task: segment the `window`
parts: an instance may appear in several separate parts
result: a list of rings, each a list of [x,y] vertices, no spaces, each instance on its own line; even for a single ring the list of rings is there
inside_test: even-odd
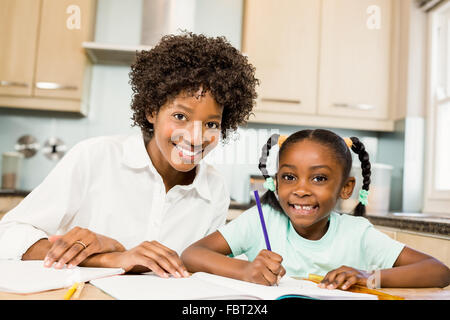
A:
[[[425,202],[424,211],[437,213],[450,214],[450,0],[441,5],[430,13],[430,29],[429,37],[430,41],[429,54],[429,78],[427,116],[427,145]]]

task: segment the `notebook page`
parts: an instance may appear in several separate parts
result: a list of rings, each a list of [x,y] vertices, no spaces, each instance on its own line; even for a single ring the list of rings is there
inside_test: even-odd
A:
[[[266,286],[219,276],[207,273],[199,272],[192,276],[220,286],[232,288],[240,293],[258,297],[264,300],[273,300],[285,295],[296,294],[321,299],[337,299],[341,300],[346,299],[352,299],[377,300],[377,296],[368,294],[358,293],[334,289],[334,290],[319,288],[314,282],[302,280],[297,280],[286,276],[281,279],[278,286]]]
[[[137,275],[124,275],[94,280],[90,283],[117,299],[124,300],[187,300],[210,299],[228,299],[240,297],[247,299],[253,298],[248,296],[243,296],[240,292],[228,287],[223,287],[194,277],[184,278],[176,278],[172,277],[166,278],[162,278],[153,273],[148,273]]]
[[[90,280],[120,274],[125,272],[120,268],[97,268],[75,267],[71,269],[64,267],[63,269],[47,268],[43,266],[44,262],[40,260],[21,261],[15,260],[0,260],[0,291],[15,293],[31,293],[68,287],[72,285],[76,282],[85,282]]]

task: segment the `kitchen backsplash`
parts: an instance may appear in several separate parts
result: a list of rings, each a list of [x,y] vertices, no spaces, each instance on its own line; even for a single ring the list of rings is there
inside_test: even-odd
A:
[[[129,83],[129,66],[94,65],[92,72],[91,91],[88,116],[83,118],[48,112],[24,111],[0,108],[0,153],[14,150],[14,146],[18,138],[25,134],[32,134],[41,145],[50,137],[56,137],[62,140],[68,148],[85,138],[102,135],[123,134],[139,132],[138,128],[132,127],[130,103],[132,93]],[[210,156],[216,166],[225,176],[233,197],[237,200],[244,202],[249,199],[249,175],[259,175],[258,164],[261,148],[271,133],[290,134],[305,127],[257,124],[249,124],[247,128],[238,130],[237,135],[226,144],[218,146]],[[129,1],[115,0],[98,0],[95,40],[99,42],[126,44],[139,44],[141,24],[141,0],[133,0],[131,6]],[[217,0],[213,2],[206,0],[197,0],[195,32],[202,33],[212,36],[225,35],[234,46],[240,49],[241,33],[242,0]],[[404,138],[401,132],[394,134],[338,129],[332,130],[343,136],[357,136],[365,139],[371,158],[394,166],[392,184],[391,209],[401,209],[401,200]],[[47,159],[40,150],[36,155],[23,161],[22,176],[20,183],[22,189],[31,190],[40,184],[57,162]],[[273,160],[269,172],[275,172]],[[225,10],[232,14],[219,14]]]

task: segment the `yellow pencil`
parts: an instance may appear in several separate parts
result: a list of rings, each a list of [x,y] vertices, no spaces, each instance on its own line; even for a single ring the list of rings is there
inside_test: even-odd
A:
[[[68,289],[63,298],[65,300],[70,300],[71,297],[76,290],[78,286],[79,283],[77,282],[75,283],[74,283],[72,287]]]
[[[84,281],[83,283],[82,281],[77,287],[77,288],[72,298],[73,299],[79,299],[82,291],[85,285]]]

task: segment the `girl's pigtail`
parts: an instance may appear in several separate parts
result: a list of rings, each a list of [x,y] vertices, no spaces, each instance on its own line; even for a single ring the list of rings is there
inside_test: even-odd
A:
[[[365,216],[369,189],[371,173],[371,165],[369,159],[369,155],[365,149],[364,145],[359,139],[355,137],[351,137],[352,144],[351,145],[351,150],[357,154],[359,159],[361,163],[362,175],[363,178],[362,187],[359,193],[359,201],[357,205],[354,210],[354,216]]]
[[[267,161],[271,149],[274,145],[278,144],[278,140],[280,136],[279,134],[273,134],[268,140],[266,144],[263,146],[261,156],[259,160],[259,164],[258,167],[266,181],[265,180],[264,186],[267,190],[261,198],[261,202],[269,205],[273,208],[282,211],[281,207],[279,203],[275,192],[276,188],[273,179],[269,174],[267,168]]]

